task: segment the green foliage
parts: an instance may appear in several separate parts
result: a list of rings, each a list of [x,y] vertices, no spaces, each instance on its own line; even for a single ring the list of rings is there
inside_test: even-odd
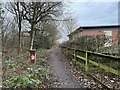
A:
[[[39,25],[42,25],[42,27],[36,27],[41,29],[36,29],[35,38],[35,43],[34,41],[35,47],[36,48],[48,49],[51,48],[54,44],[55,46],[56,41],[58,37],[57,34],[58,36],[57,26],[56,28],[56,23],[53,21],[45,21],[47,22],[43,22]]]
[[[37,50],[37,60],[35,64],[33,65],[34,64],[29,64],[29,62],[30,62],[28,58],[30,57],[28,57],[25,61],[24,55],[29,56],[29,53],[28,52],[24,53],[26,54],[20,55],[20,60],[15,61],[17,60],[14,59],[6,60],[3,61],[3,87],[6,88],[27,88],[25,87],[34,88],[45,88],[50,86],[50,82],[51,78],[49,73],[48,72],[46,66],[45,68],[46,63],[46,59],[44,55],[43,50],[39,50],[38,52]],[[21,60],[22,58],[22,62]]]
[[[41,80],[43,82],[48,82],[50,79],[49,75],[46,69],[47,68],[41,68],[43,67],[39,68],[27,68],[28,72],[27,76],[30,78],[34,79],[32,80],[37,80],[37,81]],[[36,82],[36,84],[37,84],[37,83]]]
[[[86,54],[84,51],[84,53],[77,50],[78,49],[84,50],[86,51],[89,50],[87,51],[98,52],[102,53],[104,52],[100,52],[100,48],[101,50],[100,46],[101,48],[102,46],[103,48],[106,42],[108,43],[110,40],[110,38],[106,36],[102,35],[104,36],[94,36],[96,37],[92,36],[94,37],[90,36],[85,36],[81,37],[78,39],[73,41],[69,41],[62,44],[61,45],[61,46],[65,46],[71,48],[76,48],[76,54],[81,56],[84,57],[86,56]],[[89,52],[88,56],[88,60],[91,60],[99,64],[101,64],[114,69],[119,71],[120,70],[120,66],[119,68],[120,64],[119,61],[112,58],[106,57],[100,56],[102,55],[90,54]],[[76,59],[81,63],[83,63],[80,59]],[[90,67],[93,67],[91,66],[93,65],[89,64]],[[94,65],[93,68],[95,68]]]
[[[5,63],[6,68],[11,69],[14,71],[17,69],[15,68],[20,68],[20,66],[21,65],[17,64],[17,62],[10,60],[6,60],[5,62],[4,60],[4,65]]]
[[[13,76],[9,78],[9,79],[5,81],[6,86],[10,88],[10,87],[15,88],[21,87],[24,88],[27,86],[31,87],[31,88],[35,87],[40,88],[38,87],[42,87],[43,83],[48,83],[50,81],[50,77],[48,73],[45,68],[36,68],[38,69],[34,68],[35,69],[31,68],[27,68],[27,72],[28,71],[25,75],[17,76]]]
[[[25,85],[31,83],[28,77],[24,76],[12,76],[11,78],[5,81],[6,87],[11,88],[12,87],[17,88],[18,87],[22,87],[27,86]]]
[[[90,51],[95,51],[100,47],[104,46],[104,45],[107,40],[105,36],[88,36],[90,37],[86,36],[84,37],[83,35],[83,37],[78,39],[78,42],[74,42],[77,43],[78,47],[81,49],[87,50]]]
[[[76,40],[72,41],[67,41],[69,42],[65,43],[62,44],[68,47],[71,47],[79,49],[86,50],[90,51],[99,52],[101,47],[104,47],[104,45],[107,41],[108,43],[110,38],[104,35],[98,35],[96,36],[82,36]]]

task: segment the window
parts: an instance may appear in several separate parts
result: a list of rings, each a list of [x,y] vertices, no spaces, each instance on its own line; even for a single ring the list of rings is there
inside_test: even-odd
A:
[[[105,30],[104,33],[107,39],[107,41],[104,45],[104,47],[108,47],[112,45],[112,31],[108,30]]]
[[[80,35],[81,36],[83,36],[83,32],[81,30]]]

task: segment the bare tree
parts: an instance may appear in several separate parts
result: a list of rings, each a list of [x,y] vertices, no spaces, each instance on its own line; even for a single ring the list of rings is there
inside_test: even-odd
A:
[[[3,14],[2,6],[0,2],[0,25],[1,23],[0,28],[0,57],[1,59],[1,54],[2,48],[1,50],[2,46],[2,32],[1,28],[2,30],[3,21],[2,12]]]
[[[77,20],[75,19],[71,16],[70,16],[65,19],[67,20],[63,22],[65,29],[67,32],[67,34],[69,34],[74,30],[76,29],[77,25]]]
[[[18,54],[19,54],[21,46],[21,29],[22,17],[22,13],[23,11],[21,7],[20,6],[20,2],[11,2],[7,3],[6,7],[7,5],[6,9],[16,16],[17,21],[19,30],[18,29],[19,33],[19,39],[18,42],[19,40],[18,49]]]
[[[61,2],[32,2],[24,3],[26,2],[21,2],[21,6],[22,6],[24,13],[23,11],[24,16],[23,14],[24,20],[26,20],[30,23],[31,27],[31,38],[30,49],[34,48],[33,47],[33,45],[35,34],[35,28],[37,24],[41,22],[41,21],[47,19],[45,18],[51,17],[51,18],[57,15],[56,11],[57,13],[59,9],[59,5],[61,5]]]

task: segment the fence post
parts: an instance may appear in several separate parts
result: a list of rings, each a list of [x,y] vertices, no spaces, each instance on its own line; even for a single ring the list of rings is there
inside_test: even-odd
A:
[[[67,55],[66,52],[66,47],[64,47],[64,54]]]
[[[88,52],[86,50],[86,60],[85,65],[86,77],[88,73]]]
[[[75,66],[76,64],[76,57],[75,50],[76,52],[75,48],[72,52],[73,56],[74,54],[72,61]]]
[[[76,66],[76,49],[74,49],[74,54],[73,52],[74,56],[74,63]]]

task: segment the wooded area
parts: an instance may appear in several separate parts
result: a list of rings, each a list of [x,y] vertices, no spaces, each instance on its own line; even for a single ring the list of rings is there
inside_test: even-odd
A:
[[[47,61],[46,54],[47,50],[51,48],[59,42],[57,41],[60,37],[60,28],[63,29],[63,25],[66,21],[69,24],[70,21],[72,23],[71,18],[63,18],[65,17],[60,18],[63,14],[63,9],[65,4],[61,2],[7,2],[5,3],[1,3],[0,6],[0,18],[2,41],[2,53],[3,73],[2,77],[3,79],[3,88],[19,88],[17,87],[24,88],[45,88],[52,87],[51,84],[52,81],[50,76],[47,70]],[[37,61],[35,64],[31,64],[30,59],[30,50],[34,49],[38,50],[34,53],[37,53]],[[62,28],[59,26],[61,24]]]
[[[46,2],[36,2],[38,3],[32,2],[28,3],[22,2],[9,2],[8,4],[7,2],[5,6],[8,11],[12,13],[14,18],[13,17],[13,22],[8,21],[6,29],[7,28],[8,28],[8,24],[10,28],[11,27],[13,34],[18,33],[18,35],[19,37],[16,37],[16,39],[18,38],[18,40],[14,40],[13,40],[12,44],[15,41],[19,41],[16,44],[18,43],[19,50],[21,47],[22,44],[23,46],[21,39],[22,41],[22,34],[24,34],[23,27],[24,27],[24,23],[26,23],[26,24],[30,30],[28,31],[26,27],[25,30],[29,35],[30,33],[30,40],[29,44],[31,45],[26,45],[30,47],[30,49],[36,48],[38,48],[34,46],[37,45],[35,46],[40,46],[36,44],[39,44],[37,43],[43,41],[43,40],[47,40],[49,41],[46,41],[46,43],[50,43],[49,42],[54,44],[55,42],[55,41],[53,38],[51,42],[50,40],[46,39],[43,38],[47,38],[51,36],[51,34],[55,34],[52,36],[55,36],[57,31],[56,28],[55,21],[51,19],[54,19],[52,18],[57,16],[62,12],[59,12],[63,9],[61,7],[62,3],[58,2],[52,2],[54,3]],[[11,32],[5,32],[6,30],[5,28],[3,32],[4,33],[5,33],[3,39],[8,36],[6,34]],[[41,36],[39,35],[43,36],[42,40],[41,41],[39,37],[39,39],[35,40],[36,38],[35,37]],[[46,47],[44,48],[48,48],[50,47]],[[11,38],[12,40],[12,35],[13,36],[12,34]],[[13,39],[15,39],[15,36],[14,37]],[[17,25],[15,24],[16,22],[17,24]],[[50,30],[47,29],[49,28]],[[17,28],[18,26],[18,30]],[[4,41],[6,40],[2,40]],[[4,42],[2,43],[4,44]],[[2,45],[4,46],[6,45]]]

